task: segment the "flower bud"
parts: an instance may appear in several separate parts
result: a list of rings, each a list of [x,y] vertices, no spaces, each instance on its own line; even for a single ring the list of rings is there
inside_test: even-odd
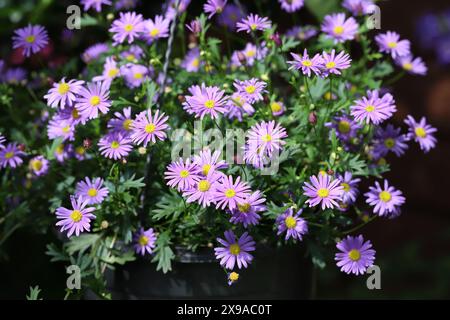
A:
[[[314,112],[310,112],[308,117],[308,121],[312,124],[316,124],[317,122],[317,117],[316,112],[312,111]]]

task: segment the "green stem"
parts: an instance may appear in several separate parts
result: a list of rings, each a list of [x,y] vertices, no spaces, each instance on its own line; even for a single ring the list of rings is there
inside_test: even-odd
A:
[[[375,215],[367,221],[349,230],[345,231],[341,234],[346,235],[347,235],[352,233],[360,229],[371,222],[377,218],[377,216]]]

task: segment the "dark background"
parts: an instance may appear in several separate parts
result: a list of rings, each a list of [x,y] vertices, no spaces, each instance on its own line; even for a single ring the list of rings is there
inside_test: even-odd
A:
[[[438,128],[438,146],[426,155],[413,143],[403,158],[390,157],[392,171],[386,177],[406,195],[407,201],[400,218],[392,220],[379,219],[362,230],[365,237],[371,240],[377,251],[377,263],[382,269],[382,290],[368,290],[365,285],[366,277],[356,277],[343,274],[332,264],[318,274],[317,298],[368,298],[372,299],[409,298],[437,299],[450,297],[450,190],[447,179],[450,175],[450,81],[449,66],[438,64],[431,48],[419,48],[416,30],[416,23],[420,16],[427,12],[438,12],[450,11],[450,2],[445,0],[421,1],[397,0],[380,2],[382,21],[382,31],[394,30],[412,41],[414,55],[423,57],[429,69],[427,77],[406,76],[393,87],[399,111],[394,122],[398,126],[407,113],[417,118],[425,115],[431,123]],[[52,234],[38,235],[27,229],[18,230],[3,246],[8,255],[0,257],[0,298],[24,298],[29,286],[39,284],[43,291],[44,298],[62,298],[64,294],[65,278],[63,265],[51,263],[44,253],[46,244],[55,240]],[[34,1],[23,1],[19,4],[4,0],[5,7],[0,7],[0,57],[10,62],[13,58],[11,51],[11,31],[25,24],[27,20],[36,10],[24,10],[24,17],[15,23],[11,23],[11,7],[32,5]],[[60,26],[61,22],[51,13],[59,10],[63,15],[65,6],[76,1],[61,1],[58,5],[48,1],[38,1],[39,7],[46,4],[42,9],[39,22],[49,26],[51,39],[56,32],[51,26]],[[66,54],[77,54],[96,41],[106,40],[108,35],[104,33],[78,34],[80,46],[66,49]],[[274,21],[283,21],[285,14],[275,4],[271,17]],[[303,8],[301,15],[301,22],[313,19]],[[148,3],[161,2],[152,0],[146,3],[150,11],[158,12],[157,8]],[[56,52],[61,44],[55,43]],[[64,60],[64,54],[57,59]],[[202,0],[192,2],[202,4]]]

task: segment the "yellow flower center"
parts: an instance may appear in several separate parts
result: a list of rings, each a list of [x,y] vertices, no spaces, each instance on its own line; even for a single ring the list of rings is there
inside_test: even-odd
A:
[[[86,151],[84,147],[80,146],[76,148],[76,153],[80,155],[84,155]]]
[[[108,74],[107,72],[108,77],[112,78],[116,77],[119,71],[117,68],[111,68],[110,70],[109,68]]]
[[[254,50],[249,50],[246,52],[246,56],[249,57],[254,57],[256,55],[256,51]]]
[[[191,63],[191,64],[194,68],[198,68],[200,64],[200,60],[197,58],[195,58]]]
[[[25,38],[26,42],[30,43],[34,43],[36,39],[35,36],[31,35],[29,36],[28,36]]]
[[[66,126],[62,128],[62,132],[65,133],[69,133],[70,131],[70,126]]]
[[[225,196],[228,198],[233,198],[236,194],[235,190],[230,188],[231,189],[227,189],[225,192]]]
[[[7,152],[5,155],[6,160],[7,159],[11,159],[14,155],[14,152],[10,151],[11,152]]]
[[[337,35],[341,35],[344,31],[344,27],[342,26],[336,26],[333,31],[335,31],[333,32]]]
[[[146,236],[142,235],[143,236],[140,236],[138,241],[141,246],[145,246],[147,245],[149,240]]]
[[[252,94],[256,91],[256,87],[252,85],[250,85],[246,87],[245,90],[248,94]]]
[[[351,127],[349,122],[344,120],[341,120],[338,124],[338,131],[345,134],[349,132],[350,132]]]
[[[127,24],[124,26],[124,30],[127,32],[131,32],[133,29],[134,28],[133,25],[129,24]]]
[[[112,141],[110,146],[111,146],[112,149],[116,149],[120,147],[120,145],[118,141]]]
[[[389,42],[388,45],[389,48],[393,49],[397,47],[397,42]]]
[[[31,162],[31,166],[34,171],[38,171],[42,169],[43,164],[42,161],[38,160],[34,160]]]
[[[143,78],[143,74],[141,73],[135,73],[134,76],[135,79],[142,79]]]
[[[75,108],[74,108],[71,113],[71,115],[73,119],[77,119],[81,117],[80,116],[78,110]]]
[[[93,188],[90,188],[87,193],[89,195],[87,196],[93,197],[97,196],[98,192],[97,189]]]
[[[327,175],[327,172],[324,170],[320,170],[319,173],[320,175],[325,176]]]
[[[181,178],[185,178],[189,176],[189,171],[187,170],[181,170],[179,174]]]
[[[202,166],[202,171],[203,175],[206,175],[204,176],[208,175],[209,172],[211,168],[211,165],[210,164],[206,164]]]
[[[71,214],[70,213],[70,217],[73,221],[74,222],[79,222],[82,218],[83,217],[81,212],[78,210],[73,210]]]
[[[329,190],[326,188],[321,188],[317,191],[317,195],[322,198],[324,198],[328,196],[329,194]]]
[[[312,61],[310,60],[304,60],[303,62],[302,60],[302,65],[306,67],[308,67],[312,66]]]
[[[335,67],[336,67],[336,63],[332,61],[331,61],[327,63],[326,62],[326,67],[327,69],[331,69]]]
[[[239,278],[239,274],[235,272],[231,272],[229,276],[229,280],[233,282],[237,281]]]
[[[65,83],[61,83],[58,85],[58,89],[57,89],[59,94],[62,95],[66,94],[70,89],[70,88],[69,84]]]
[[[272,140],[272,136],[269,134],[265,134],[267,135],[262,136],[262,138],[261,138],[263,142],[270,142]]]
[[[229,250],[232,255],[237,255],[239,254],[241,250],[239,245],[237,243],[233,243],[235,244],[230,245]]]
[[[129,54],[126,56],[126,60],[131,61],[135,60],[135,56],[133,54]]]
[[[342,189],[346,192],[349,192],[350,190],[351,189],[349,184],[347,183],[343,183],[345,182],[341,183],[341,186],[344,188]]]
[[[126,119],[126,121],[125,119],[122,125],[123,129],[127,131],[131,130],[131,126],[133,122],[134,121],[130,119]]]
[[[64,149],[64,145],[60,144],[56,149],[55,152],[60,155],[63,153]]]
[[[281,111],[282,108],[280,103],[274,102],[271,104],[271,108],[272,112],[277,112]]]
[[[423,127],[418,127],[416,128],[415,129],[415,133],[418,137],[422,138],[424,138],[428,135],[427,134]]]
[[[409,71],[413,69],[413,65],[410,63],[405,63],[404,62],[403,67],[406,71]]]
[[[292,229],[296,227],[297,223],[296,219],[294,217],[290,216],[289,216],[285,218],[285,224],[288,229]]]
[[[348,257],[353,261],[357,261],[359,260],[361,256],[360,251],[356,249],[352,249],[348,254]]]
[[[239,204],[237,205],[240,212],[244,213],[248,213],[251,207],[249,203],[245,203],[243,204]]]
[[[202,192],[206,192],[207,191],[210,189],[210,183],[206,180],[201,180],[200,182],[199,180],[198,187],[198,191]]]
[[[392,197],[391,193],[390,193],[387,191],[383,191],[379,193],[379,198],[384,202],[388,202],[390,201]]]
[[[395,140],[392,138],[387,138],[386,140],[385,138],[384,145],[389,149],[390,149],[394,147],[395,145]]]
[[[251,30],[255,31],[257,28],[257,24],[253,23],[254,24],[250,24],[250,26]]]
[[[154,124],[147,124],[145,127],[145,132],[151,134],[149,133],[153,133],[155,131],[156,127]]]
[[[90,99],[90,104],[93,106],[97,106],[100,102],[100,97],[98,96],[92,96]]]
[[[159,29],[155,28],[153,28],[150,32],[150,36],[152,37],[156,37],[160,32]]]
[[[387,162],[385,158],[380,158],[378,161],[378,165],[379,165],[383,166],[387,164]]]
[[[366,106],[365,110],[368,112],[372,112],[375,111],[375,106],[371,105],[367,105],[369,106]]]
[[[209,109],[210,109],[214,108],[215,104],[214,100],[207,100],[206,102],[205,100],[204,106]]]

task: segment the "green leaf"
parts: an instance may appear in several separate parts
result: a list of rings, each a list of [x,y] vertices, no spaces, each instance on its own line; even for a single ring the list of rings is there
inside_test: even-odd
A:
[[[138,189],[141,188],[145,186],[145,183],[141,182],[144,180],[144,177],[143,177],[136,179],[134,173],[130,178],[122,182],[119,188],[119,192],[123,192],[129,189],[136,188],[134,189]]]
[[[328,14],[332,12],[335,12],[339,10],[339,1],[337,0],[306,0],[305,3],[306,6],[311,13],[314,14],[316,18],[320,21],[322,21],[323,17]]]
[[[175,256],[172,250],[169,246],[170,242],[170,237],[167,231],[159,235],[156,244],[155,255],[151,262],[157,262],[157,271],[162,270],[164,274],[173,269],[171,263]]]
[[[26,297],[27,300],[44,300],[41,298],[39,298],[39,294],[41,291],[41,289],[39,289],[39,286],[34,286],[36,287],[30,287],[30,293]]]
[[[47,145],[46,150],[46,158],[49,160],[51,160],[55,159],[54,153],[55,154],[57,148],[62,144],[63,138],[60,137],[54,140],[53,140],[52,144],[49,148]]]
[[[87,14],[85,14],[81,17],[80,22],[81,27],[95,26],[99,24],[97,19]]]
[[[77,237],[72,237],[68,243],[67,244],[67,252],[71,255],[78,251],[82,252],[86,250],[92,246],[99,240],[100,240],[101,236],[100,234],[83,234]]]
[[[165,218],[171,217],[176,218],[185,210],[185,203],[182,197],[174,190],[170,190],[170,193],[165,194],[161,199],[156,205],[157,209],[152,210],[153,215],[152,216],[153,219],[158,220]]]

